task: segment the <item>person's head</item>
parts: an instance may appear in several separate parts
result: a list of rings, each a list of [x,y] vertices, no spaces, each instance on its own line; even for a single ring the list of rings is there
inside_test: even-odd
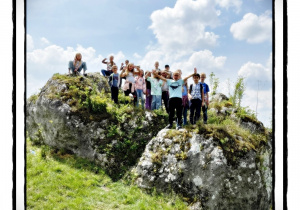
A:
[[[129,60],[125,60],[125,65],[128,65],[129,64]]]
[[[173,78],[175,81],[179,80],[179,79],[181,75],[180,76],[180,72],[181,71],[177,70],[173,73]]]
[[[142,77],[144,76],[144,71],[141,69],[139,73],[139,76]]]
[[[162,77],[167,78],[167,75],[166,71],[162,71],[161,74]]]
[[[133,72],[134,70],[134,63],[129,63],[127,67],[127,69],[129,72]]]
[[[198,73],[193,75],[193,79],[195,84],[198,84],[200,77],[200,75]]]
[[[205,73],[201,73],[200,76],[200,81],[203,83],[206,78],[206,74]]]
[[[111,55],[109,58],[110,62],[113,62],[114,58],[115,57]]]
[[[113,73],[117,74],[118,68],[116,65],[113,65],[112,68]]]
[[[157,60],[154,65],[157,70],[159,66],[159,62]]]
[[[75,58],[73,59],[80,61],[81,61],[82,57],[81,53],[76,53]]]
[[[169,71],[170,68],[168,64],[165,65],[165,70]]]

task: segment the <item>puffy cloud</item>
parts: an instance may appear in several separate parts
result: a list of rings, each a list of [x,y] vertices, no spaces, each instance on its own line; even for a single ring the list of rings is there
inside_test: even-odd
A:
[[[44,45],[49,45],[51,43],[44,37],[43,38],[42,36],[41,41]]]
[[[165,7],[164,9],[154,11],[151,15],[152,25],[151,23],[150,29],[152,29],[160,45],[164,49],[179,51],[183,49],[198,49],[207,47],[211,47],[217,45],[217,40],[219,36],[213,33],[205,30],[207,26],[214,27],[218,26],[218,16],[220,13],[215,8],[215,2],[206,0],[199,1],[185,0],[181,0],[176,2],[174,8]]]
[[[265,13],[259,16],[256,15],[252,13],[248,13],[244,16],[242,20],[238,22],[232,24],[230,28],[230,31],[233,35],[235,39],[241,40],[245,40],[249,43],[261,43],[265,41],[271,41],[272,39],[272,19],[270,15],[271,15],[269,11],[266,11]]]
[[[143,57],[137,53],[135,53],[134,52],[133,57],[139,59]]]
[[[27,34],[26,36],[27,46],[27,51],[30,51],[34,49],[34,44],[33,39],[31,35]]]
[[[245,77],[245,81],[249,87],[251,87],[254,89],[258,89],[256,88],[263,89],[267,89],[271,87],[272,85],[272,62],[271,57],[272,59],[272,54],[271,54],[266,66],[264,66],[261,64],[257,63],[249,62],[243,65],[240,69],[238,73],[239,76],[241,76]]]

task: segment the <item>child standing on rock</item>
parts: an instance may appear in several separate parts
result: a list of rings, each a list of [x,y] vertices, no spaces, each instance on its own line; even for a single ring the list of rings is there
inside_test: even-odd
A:
[[[140,71],[139,75],[135,77],[135,87],[137,94],[137,100],[136,107],[139,107],[139,102],[141,99],[141,105],[143,110],[144,108],[144,93],[146,93],[146,85],[144,77],[143,79],[144,74],[143,70],[140,70]]]
[[[149,77],[150,74],[149,73],[145,76],[146,80],[150,82],[151,84],[151,95],[152,97],[151,110],[159,109],[161,106],[161,100],[162,90],[163,82],[158,76],[161,74],[156,72],[158,71],[154,70],[152,72],[154,77]]]
[[[183,79],[183,80],[178,78],[180,78],[180,70],[176,70],[173,74],[173,79],[167,79],[161,76],[159,76],[154,70],[153,74],[160,78],[162,80],[166,82],[169,86],[169,125],[165,128],[170,129],[171,129],[173,125],[174,116],[176,110],[176,115],[177,115],[176,119],[177,125],[176,129],[178,130],[182,128],[181,126],[182,124],[182,87],[189,77],[193,76],[195,74],[192,74],[189,76]]]
[[[167,83],[166,81],[162,87],[162,100],[164,104],[166,112],[169,113],[169,88]],[[165,70],[161,72],[161,76],[167,79],[169,78],[169,75]]]
[[[200,117],[201,107],[205,106],[204,105],[204,100],[201,99],[204,99],[204,94],[202,84],[199,82],[200,76],[201,75],[197,74],[197,70],[195,67],[194,70],[195,74],[193,76],[194,84],[191,84],[189,91],[190,96],[191,100],[190,113],[190,122],[192,125],[196,124],[196,122]],[[196,110],[196,114],[195,112]]]
[[[206,79],[206,75],[205,73],[201,73],[200,76],[200,85],[201,83],[203,87],[204,97],[204,106],[202,108],[203,116],[203,120],[204,124],[207,124],[207,111],[209,104],[209,86],[203,81]]]
[[[118,72],[117,74],[118,68],[116,65],[113,65],[112,68],[113,73],[110,75],[109,79],[109,83],[111,87],[111,99],[115,102],[113,103],[118,104],[118,96],[120,84],[120,76]]]
[[[188,91],[188,84],[186,80],[185,82],[182,89],[182,105],[183,113],[182,111],[183,115],[183,126],[187,125],[187,111],[189,107]]]
[[[125,83],[122,88],[123,88],[125,96],[129,96],[130,92],[133,96],[134,100],[134,107],[137,101],[136,93],[135,88],[135,80],[134,76],[137,75],[139,75],[140,69],[138,66],[134,66],[134,64],[133,63],[129,63],[127,67],[123,68],[122,72],[120,75],[120,77],[125,77],[126,79]],[[136,67],[137,72],[134,70]]]
[[[146,101],[145,106],[147,107],[145,107],[147,110],[151,110],[152,97],[151,94],[151,85],[150,81],[149,81],[146,79],[145,78],[146,84]],[[149,76],[151,77],[151,73],[150,71],[146,71],[145,75],[149,75],[146,78]]]

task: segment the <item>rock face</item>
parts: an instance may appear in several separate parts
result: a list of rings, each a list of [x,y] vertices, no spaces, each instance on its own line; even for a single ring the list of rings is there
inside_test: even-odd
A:
[[[272,183],[270,153],[270,149],[262,152],[249,151],[239,162],[237,166],[231,166],[224,155],[222,149],[214,142],[212,138],[206,139],[201,135],[197,134],[190,135],[184,130],[179,131],[170,135],[171,130],[165,129],[159,132],[156,138],[152,139],[148,144],[137,166],[132,172],[136,178],[136,183],[143,188],[154,188],[164,191],[170,191],[171,188],[176,192],[181,194],[191,200],[196,199],[201,201],[201,208],[208,209],[269,209],[271,204],[271,197],[270,184]],[[263,160],[257,161],[258,156],[263,156]]]
[[[109,98],[109,88],[106,79],[98,73],[89,73],[87,77],[69,77],[61,75],[54,75],[42,89],[38,95],[27,101],[26,112],[26,127],[28,136],[35,144],[45,144],[58,149],[65,149],[77,155],[88,159],[97,163],[103,167],[113,179],[119,179],[132,167],[130,175],[138,186],[149,189],[154,188],[167,192],[174,191],[186,198],[189,203],[193,203],[192,209],[270,209],[272,202],[272,161],[271,136],[266,137],[266,131],[262,124],[247,118],[240,120],[235,114],[236,110],[224,107],[215,111],[215,115],[222,115],[221,119],[228,117],[227,125],[213,124],[209,125],[197,124],[198,127],[191,127],[187,130],[161,129],[168,124],[164,114],[157,112],[139,111],[128,105],[116,106]],[[215,100],[222,101],[225,97],[219,94]],[[236,133],[240,127],[246,128],[241,133]],[[233,119],[229,124],[228,119]]]
[[[128,110],[132,113],[124,113],[123,116],[129,116],[123,118],[121,123],[108,113],[90,113],[87,118],[82,117],[82,113],[73,110],[72,103],[72,97],[65,102],[59,98],[51,97],[55,94],[61,94],[72,89],[68,79],[63,81],[51,78],[42,89],[35,101],[28,101],[26,113],[26,124],[27,134],[34,143],[41,144],[45,144],[55,148],[67,150],[77,155],[88,159],[97,163],[108,170],[109,173],[117,178],[123,174],[125,169],[120,171],[122,167],[132,166],[140,156],[149,140],[166,124],[162,119],[151,112],[146,112],[145,116],[141,118],[141,113],[135,111],[129,107]],[[101,76],[94,73],[83,78],[76,78],[79,88],[85,82],[97,87],[96,92],[108,91],[107,81]],[[122,130],[122,136],[118,135]],[[87,85],[87,89],[92,88]],[[94,117],[94,120],[88,120]]]

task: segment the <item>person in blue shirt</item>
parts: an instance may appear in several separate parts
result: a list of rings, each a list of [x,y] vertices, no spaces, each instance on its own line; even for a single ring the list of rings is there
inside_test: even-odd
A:
[[[192,74],[182,80],[183,79],[179,79],[180,77],[180,70],[178,70],[174,71],[173,75],[173,79],[167,79],[159,75],[158,74],[154,69],[152,73],[156,76],[160,78],[161,80],[166,81],[169,87],[169,123],[167,127],[165,128],[170,129],[173,127],[174,116],[176,110],[176,121],[178,124],[176,128],[177,130],[181,129],[182,121],[182,88],[183,84],[187,81],[187,79],[193,76],[195,74]]]
[[[204,97],[204,106],[202,106],[203,118],[204,125],[205,124],[207,124],[207,111],[209,104],[209,92],[210,90],[208,85],[204,82],[206,78],[206,74],[205,73],[201,73],[200,76],[200,85],[201,83],[203,87]]]

